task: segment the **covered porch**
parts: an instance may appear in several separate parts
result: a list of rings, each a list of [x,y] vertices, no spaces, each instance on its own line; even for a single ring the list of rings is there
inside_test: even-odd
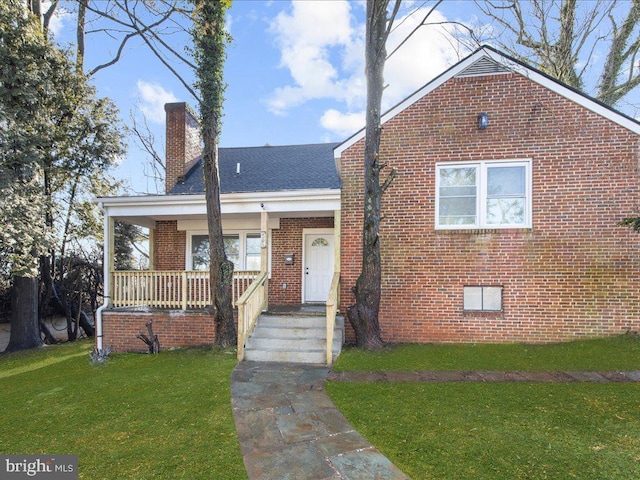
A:
[[[144,344],[134,337],[144,330],[144,324],[151,319],[164,347],[212,344],[215,338],[208,308],[211,304],[208,267],[202,260],[208,255],[205,195],[165,195],[157,196],[101,198],[97,200],[104,213],[104,275],[105,301],[97,316],[97,347],[101,348],[109,346],[121,351],[144,350]],[[238,358],[244,359],[244,347],[261,312],[267,310],[269,304],[287,306],[326,303],[327,325],[334,325],[337,307],[340,261],[340,200],[339,191],[326,191],[235,194],[221,195],[226,254],[234,261],[233,299],[238,321]],[[119,271],[114,270],[114,224],[118,220],[149,228],[149,270]],[[324,254],[318,261],[312,252],[321,246],[325,250],[331,249],[330,255]]]

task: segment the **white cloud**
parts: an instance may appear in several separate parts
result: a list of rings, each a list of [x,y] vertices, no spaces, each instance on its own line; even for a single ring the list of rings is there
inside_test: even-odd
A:
[[[227,32],[231,32],[232,31],[233,21],[233,17],[229,14],[227,14],[225,18],[225,29]]]
[[[326,110],[319,121],[322,127],[344,138],[352,135],[364,127],[365,123],[365,111],[346,113],[340,112],[334,109]]]
[[[358,41],[356,37],[357,30],[352,26],[351,3],[343,0],[321,3],[310,1],[300,1],[292,2],[290,10],[280,12],[271,24],[270,30],[281,53],[280,66],[289,70],[293,80],[293,84],[276,89],[268,102],[269,109],[274,113],[283,113],[288,109],[314,99],[325,98],[336,98],[346,102],[350,97],[349,89],[353,71],[342,71],[343,59],[350,58],[350,52]]]
[[[424,17],[426,9],[422,9],[409,17],[399,18],[397,22],[398,27],[392,32],[388,41],[387,50],[390,55],[385,67],[385,83],[389,85],[384,94],[384,102],[387,107],[394,105],[444,71],[459,60],[458,49],[451,33],[451,27],[446,25],[447,20],[439,11],[435,11],[427,18],[427,25],[419,27],[412,35],[398,50],[394,52],[396,47],[411,34]]]
[[[269,110],[276,114],[284,114],[290,109],[313,100],[330,100],[344,105],[344,111],[333,108],[325,111],[320,121],[321,125],[329,131],[342,136],[353,133],[364,125],[364,116],[362,112],[366,103],[366,87],[364,53],[364,17],[359,10],[361,4],[342,0],[325,2],[301,1],[292,2],[291,7],[281,12],[271,23],[271,32],[281,53],[281,68],[287,68],[292,78],[292,83],[275,89],[267,100]],[[384,74],[386,87],[383,97],[383,110],[389,109],[459,60],[459,47],[452,34],[453,27],[446,24],[446,19],[439,11],[434,11],[427,20],[427,26],[422,26],[387,61]],[[430,6],[414,10],[411,15],[397,18],[394,29],[388,41],[387,50],[390,54],[414,29],[423,19]]]
[[[139,107],[149,122],[163,124],[165,120],[165,116],[164,107],[165,103],[170,103],[178,101],[177,97],[171,92],[166,90],[159,84],[142,80],[138,80],[136,84]]]

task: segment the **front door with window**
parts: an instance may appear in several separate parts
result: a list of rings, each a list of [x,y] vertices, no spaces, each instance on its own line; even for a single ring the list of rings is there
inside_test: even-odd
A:
[[[325,302],[328,296],[334,269],[334,239],[333,232],[326,233],[304,233],[304,243],[305,251],[304,255],[303,288],[303,302]]]

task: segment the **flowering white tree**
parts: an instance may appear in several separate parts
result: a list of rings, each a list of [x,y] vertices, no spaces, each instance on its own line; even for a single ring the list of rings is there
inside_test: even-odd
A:
[[[7,0],[0,5],[0,132],[0,246],[4,257],[10,264],[13,279],[12,330],[8,351],[30,348],[41,344],[38,311],[39,300],[38,279],[42,275],[50,279],[49,254],[56,240],[54,218],[60,210],[58,204],[69,187],[74,193],[81,180],[96,178],[109,167],[122,150],[115,110],[110,101],[96,98],[92,87],[88,85],[83,74],[77,72],[69,53],[52,45],[43,32],[40,20],[19,0]]]

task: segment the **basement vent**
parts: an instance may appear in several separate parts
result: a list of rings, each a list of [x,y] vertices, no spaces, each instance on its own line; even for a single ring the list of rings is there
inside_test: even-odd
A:
[[[503,65],[494,61],[488,57],[482,57],[471,65],[456,75],[457,78],[488,75],[496,74],[511,73],[511,71]]]

